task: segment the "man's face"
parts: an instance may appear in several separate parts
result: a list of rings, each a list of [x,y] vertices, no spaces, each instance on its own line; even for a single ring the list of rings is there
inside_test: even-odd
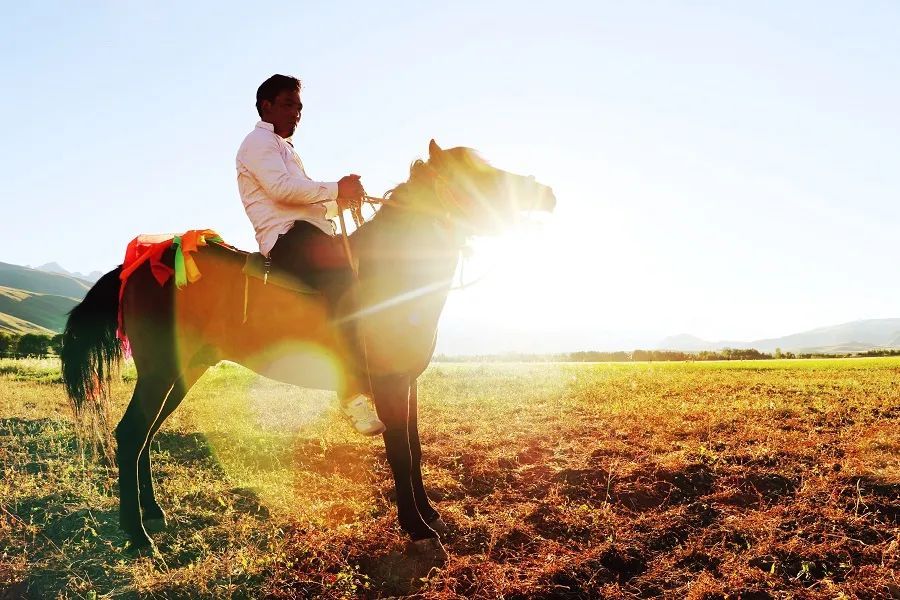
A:
[[[263,111],[263,120],[272,123],[276,133],[282,137],[287,138],[292,136],[300,120],[302,105],[299,90],[281,91],[276,97],[274,102],[264,101],[261,104]]]

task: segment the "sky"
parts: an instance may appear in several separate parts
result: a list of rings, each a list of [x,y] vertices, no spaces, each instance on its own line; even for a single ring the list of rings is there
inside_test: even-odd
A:
[[[895,2],[565,2],[384,3],[166,3],[162,2],[22,3],[0,7],[0,161],[6,174],[1,194],[0,261],[33,266],[55,261],[72,271],[109,270],[121,261],[127,242],[137,234],[213,228],[235,246],[255,250],[254,234],[239,199],[234,172],[235,150],[257,121],[253,99],[258,84],[274,72],[297,75],[303,82],[304,117],[293,140],[311,178],[333,182],[348,172],[359,173],[374,196],[406,179],[410,162],[426,155],[429,138],[445,147],[470,146],[500,168],[531,175],[554,188],[559,205],[551,217],[493,240],[476,240],[466,276],[480,281],[451,295],[444,315],[440,351],[553,351],[645,347],[669,335],[689,333],[711,340],[754,340],[858,319],[900,317],[896,232],[900,219],[900,5]]]

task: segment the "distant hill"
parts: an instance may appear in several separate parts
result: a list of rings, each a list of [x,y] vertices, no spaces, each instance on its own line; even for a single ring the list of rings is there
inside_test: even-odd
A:
[[[865,346],[869,348],[888,347],[900,333],[900,318],[892,319],[873,319],[857,321],[819,328],[778,338],[763,339],[752,342],[753,346],[760,350],[769,351],[779,347],[785,350],[832,347],[850,344]]]
[[[717,350],[726,347],[725,342],[710,342],[689,334],[678,334],[680,335],[670,336],[658,343],[656,349],[689,352],[695,352],[707,350]],[[736,346],[727,346],[733,348]]]
[[[9,333],[19,335],[30,333],[34,334],[53,335],[57,332],[37,325],[26,320],[3,313],[0,313],[0,332],[5,333]]]
[[[0,314],[18,320],[7,330],[22,329],[26,323],[48,331],[61,332],[65,325],[67,314],[79,301],[69,297],[46,294],[38,294],[8,287],[0,286]]]
[[[795,351],[798,353],[813,353],[836,354],[847,354],[861,352],[871,350],[876,348],[871,345],[857,342],[848,342],[831,346],[823,346],[807,348],[800,348]],[[878,348],[888,348],[885,345]]]
[[[51,273],[35,269],[0,262],[0,286],[41,294],[49,294],[68,297],[79,300],[83,298],[92,285],[91,283],[68,275]]]
[[[900,318],[868,319],[819,328],[776,338],[761,339],[748,342],[723,341],[713,342],[704,340],[688,334],[682,334],[665,338],[657,345],[658,349],[687,351],[720,350],[726,347],[739,349],[752,348],[765,352],[773,352],[777,347],[783,351],[798,352],[848,353],[880,348],[900,348]]]
[[[18,334],[30,333],[53,334],[62,331],[69,311],[83,298],[93,283],[60,273],[52,273],[41,270],[0,262],[0,331]]]
[[[50,273],[66,275],[91,283],[95,283],[104,273],[100,271],[93,271],[86,275],[84,275],[78,272],[70,272],[56,262],[51,262],[34,268],[34,269]]]

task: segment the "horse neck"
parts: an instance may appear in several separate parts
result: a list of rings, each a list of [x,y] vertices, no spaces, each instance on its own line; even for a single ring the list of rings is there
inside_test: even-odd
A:
[[[436,210],[422,209],[418,207],[433,207],[438,203],[433,187],[413,181],[399,187],[373,218],[350,237],[355,253],[360,259],[360,274],[364,277],[386,277],[398,280],[398,285],[412,289],[422,289],[433,287],[436,291],[444,288],[446,294],[456,269],[464,240]],[[395,288],[394,293],[399,294],[409,290]]]

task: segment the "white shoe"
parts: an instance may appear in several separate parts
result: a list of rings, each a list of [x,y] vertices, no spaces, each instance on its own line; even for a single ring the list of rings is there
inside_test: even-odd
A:
[[[343,411],[351,421],[358,432],[364,435],[371,436],[377,435],[383,433],[386,428],[385,424],[379,419],[373,407],[369,398],[364,395],[360,394],[355,397],[345,402],[341,402],[341,406]]]

